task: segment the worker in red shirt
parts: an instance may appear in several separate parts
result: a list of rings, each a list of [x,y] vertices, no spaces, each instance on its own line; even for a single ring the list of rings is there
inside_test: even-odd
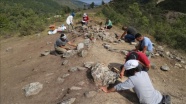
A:
[[[133,51],[131,52],[130,52],[126,55],[126,59],[125,62],[132,59],[138,60],[140,64],[139,65],[140,69],[143,71],[148,71],[150,67],[150,62],[147,56],[145,56],[147,55],[141,52]],[[125,69],[122,67],[121,66],[122,71],[121,69],[120,76],[123,77]]]
[[[81,21],[82,26],[85,25],[87,25],[89,20],[89,18],[87,14],[85,13],[84,12],[82,23]]]

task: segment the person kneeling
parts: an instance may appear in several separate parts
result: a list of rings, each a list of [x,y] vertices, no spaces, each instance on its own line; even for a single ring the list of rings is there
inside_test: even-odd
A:
[[[170,96],[166,95],[167,96],[162,96],[162,95],[159,91],[155,90],[153,86],[149,77],[148,73],[144,71],[141,71],[137,68],[139,64],[139,61],[137,60],[128,60],[124,65],[124,66],[126,73],[129,77],[126,81],[119,84],[118,84],[110,89],[107,89],[107,87],[101,87],[102,90],[107,93],[112,92],[123,90],[125,90],[133,88],[137,95],[137,96],[139,99],[140,104],[170,104]]]

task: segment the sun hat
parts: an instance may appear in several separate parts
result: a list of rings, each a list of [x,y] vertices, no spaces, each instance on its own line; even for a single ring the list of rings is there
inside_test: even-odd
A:
[[[129,70],[137,67],[139,64],[138,60],[128,60],[124,65],[125,70]]]

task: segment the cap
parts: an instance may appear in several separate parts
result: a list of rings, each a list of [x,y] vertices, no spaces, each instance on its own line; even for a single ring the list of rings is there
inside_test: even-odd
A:
[[[128,60],[124,65],[125,70],[129,70],[137,67],[139,64],[138,60]]]
[[[64,34],[61,34],[60,38],[65,39],[68,37]]]
[[[84,12],[83,16],[87,16],[86,12],[85,14]]]

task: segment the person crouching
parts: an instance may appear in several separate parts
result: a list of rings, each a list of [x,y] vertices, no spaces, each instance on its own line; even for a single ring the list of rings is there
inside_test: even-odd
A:
[[[57,39],[54,45],[55,51],[60,54],[62,54],[66,52],[66,51],[70,49],[71,48],[66,47],[66,44],[68,44],[74,47],[75,47],[77,46],[73,44],[69,41],[68,40],[66,35],[65,34],[61,34],[60,38]]]

